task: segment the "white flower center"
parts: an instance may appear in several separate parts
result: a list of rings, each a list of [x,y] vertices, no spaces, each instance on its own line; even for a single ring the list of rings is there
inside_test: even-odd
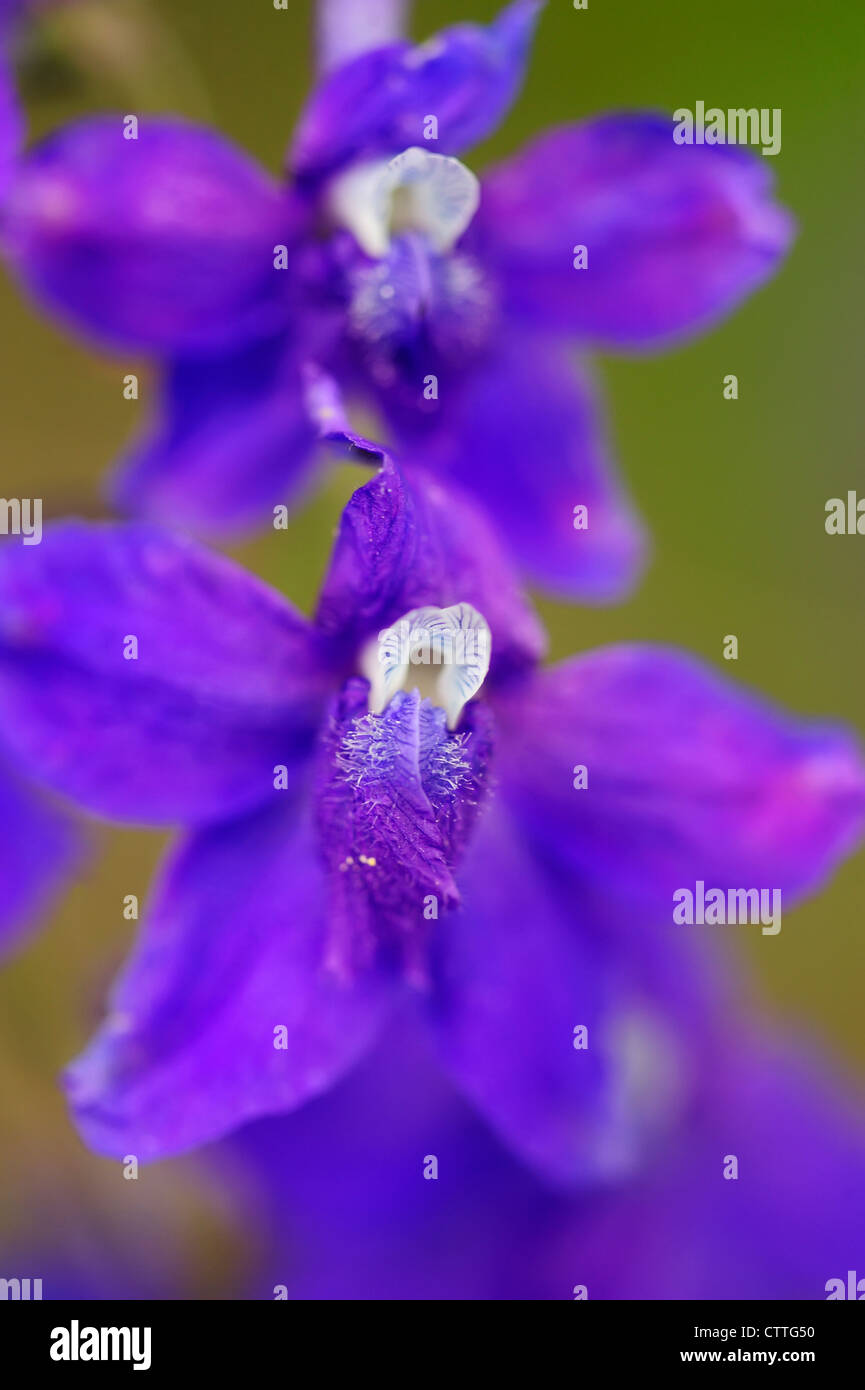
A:
[[[393,235],[406,231],[422,233],[437,253],[444,254],[454,246],[473,218],[480,201],[480,186],[476,177],[456,158],[436,154],[418,147],[412,147],[389,161],[376,161],[360,164],[335,179],[328,194],[329,213],[335,222],[351,231],[361,248],[374,258],[381,259],[387,255]]]
[[[415,689],[445,711],[449,728],[454,728],[465,705],[480,689],[490,668],[491,634],[486,621],[470,604],[459,604],[445,609],[426,607],[411,611],[367,646],[362,658],[362,672],[370,681],[370,711],[377,714],[382,712],[398,690]]]

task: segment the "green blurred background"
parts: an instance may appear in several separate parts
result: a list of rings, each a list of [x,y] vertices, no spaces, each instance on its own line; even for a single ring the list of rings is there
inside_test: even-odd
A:
[[[698,7],[662,0],[593,0],[580,12],[568,0],[549,0],[524,95],[502,128],[470,162],[477,168],[546,126],[615,108],[706,106],[782,108],[783,151],[772,162],[781,195],[800,223],[798,242],[781,276],[718,331],[683,349],[657,358],[605,359],[600,366],[622,470],[654,537],[654,561],[642,590],[623,607],[587,610],[542,601],[556,655],[616,640],[643,639],[682,645],[803,713],[843,718],[864,730],[861,598],[865,537],[828,537],[823,527],[825,500],[865,486],[861,466],[862,176],[865,64],[861,9],[853,0],[736,0]],[[125,953],[133,926],[120,913],[124,894],[144,894],[161,838],[98,830],[88,868],[36,940],[0,973],[0,1248],[27,1248],[31,1227],[55,1228],[69,1245],[86,1244],[97,1229],[126,1244],[145,1228],[173,1266],[179,1287],[230,1295],[249,1252],[220,1196],[194,1160],[161,1165],[133,1185],[84,1151],[68,1123],[54,1077],[94,1026],[106,984]],[[19,74],[34,136],[91,109],[170,110],[215,123],[275,171],[312,76],[312,0],[292,0],[286,13],[261,0],[88,0],[42,22],[19,46]],[[145,365],[94,356],[34,312],[10,283],[0,280],[3,495],[43,496],[47,514],[102,515],[99,480],[149,404]],[[779,937],[739,932],[734,939],[768,1013],[817,1034],[854,1074],[865,1071],[862,1001],[865,856],[859,855],[815,901],[786,917]],[[341,506],[358,477],[342,469],[285,532],[270,533],[237,553],[306,608],[311,605]],[[500,0],[417,0],[413,23],[418,38],[460,18],[490,19]],[[123,401],[120,379],[130,369],[143,372],[140,402]],[[722,639],[738,635],[739,662],[721,661]],[[739,401],[722,399],[722,378],[739,376]]]

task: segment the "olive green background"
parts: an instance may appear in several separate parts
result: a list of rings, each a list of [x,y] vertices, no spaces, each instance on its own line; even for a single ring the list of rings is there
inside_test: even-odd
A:
[[[799,240],[779,277],[716,332],[672,354],[603,360],[600,366],[621,468],[654,537],[654,561],[640,593],[622,607],[587,609],[542,602],[556,654],[623,639],[656,640],[688,648],[802,713],[843,718],[864,730],[862,612],[865,537],[828,537],[823,527],[825,500],[865,486],[861,465],[862,177],[865,59],[861,10],[852,0],[742,0],[686,6],[672,0],[591,0],[583,12],[566,0],[549,0],[523,96],[501,129],[470,161],[477,169],[546,126],[617,108],[706,106],[782,108],[783,145],[773,164],[781,196],[798,218]],[[124,955],[132,928],[120,915],[123,894],[144,893],[161,838],[100,829],[89,866],[35,942],[0,973],[0,1251],[10,1234],[26,1245],[34,1230],[87,1242],[95,1229],[180,1243],[179,1277],[216,1294],[234,1289],[247,1242],[194,1160],[161,1165],[136,1184],[119,1180],[117,1166],[88,1156],[70,1128],[53,1078],[97,1020],[105,984]],[[21,47],[19,70],[35,135],[89,109],[170,110],[215,123],[275,171],[311,80],[311,2],[293,0],[289,12],[274,11],[270,0],[92,0],[50,19]],[[47,513],[101,515],[100,478],[148,405],[148,385],[137,404],[122,400],[121,376],[144,365],[95,356],[36,313],[11,284],[0,281],[0,430],[3,496],[44,496]],[[859,855],[815,899],[785,917],[780,936],[735,935],[765,1012],[814,1033],[855,1076],[865,1069],[862,910],[865,856]],[[344,468],[285,533],[270,533],[238,553],[305,608],[313,599],[340,507],[358,476]],[[488,19],[500,6],[493,0],[418,0],[413,19],[418,38],[456,19]],[[739,636],[739,662],[721,661],[722,639],[729,632]],[[739,376],[739,400],[722,399],[722,377]]]

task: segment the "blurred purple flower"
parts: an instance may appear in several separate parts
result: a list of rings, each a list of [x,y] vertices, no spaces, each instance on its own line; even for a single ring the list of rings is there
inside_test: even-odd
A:
[[[568,344],[626,351],[655,349],[709,327],[772,275],[791,238],[790,218],[774,203],[766,164],[736,147],[676,146],[670,117],[643,113],[608,116],[552,131],[486,176],[478,208],[478,181],[454,156],[494,131],[519,91],[539,5],[536,0],[515,0],[488,27],[459,23],[417,48],[400,41],[361,54],[326,75],[310,99],[290,151],[288,183],[278,183],[216,133],[171,119],[142,117],[136,139],[125,139],[121,117],[91,117],[60,131],[28,153],[10,194],[4,236],[11,263],[38,298],[102,344],[155,355],[166,367],[161,408],[121,471],[116,496],[125,511],[220,533],[262,522],[272,506],[292,502],[310,477],[316,438],[303,406],[300,365],[313,361],[380,408],[405,455],[441,475],[453,475],[485,505],[525,569],[543,586],[592,600],[611,599],[627,590],[642,566],[643,533],[615,478],[592,385],[570,358]],[[588,247],[588,268],[574,269],[574,244]],[[578,504],[589,510],[588,529],[573,526]]]
[[[576,1285],[584,1285],[590,1300],[826,1299],[826,1281],[860,1265],[865,1229],[865,1196],[861,1180],[865,1151],[865,1130],[831,1074],[791,1044],[760,1034],[736,1014],[710,1068],[694,1078],[690,1096],[645,1173],[574,1197],[547,1189],[503,1150],[444,1079],[415,1030],[402,1021],[350,1077],[294,1115],[250,1124],[224,1147],[255,1176],[259,1197],[254,1226],[270,1237],[250,1296],[269,1299],[281,1285],[290,1299],[413,1300],[571,1300]],[[725,1154],[739,1160],[739,1178],[724,1179]],[[438,1160],[435,1180],[422,1176],[430,1156]]]
[[[705,1092],[693,1105],[691,1118],[667,1150],[630,1189],[588,1209],[554,1236],[543,1258],[544,1277],[549,1280],[558,1266],[561,1278],[589,1284],[590,1297],[611,1299],[827,1299],[826,1282],[856,1267],[865,1237],[865,1195],[862,1178],[865,1144],[861,1102],[856,1108],[827,1067],[795,1044],[741,1030],[713,1077],[704,1077]],[[730,1154],[739,1160],[736,1180],[722,1177]]]
[[[625,646],[538,669],[543,637],[480,510],[417,468],[409,474],[361,440],[354,451],[383,465],[346,507],[314,624],[234,564],[155,526],[63,523],[47,528],[38,552],[0,551],[0,724],[33,774],[98,815],[145,824],[183,823],[191,829],[162,872],[137,951],[116,989],[107,1023],[68,1075],[68,1090],[83,1133],[97,1151],[150,1158],[201,1144],[256,1116],[293,1108],[326,1088],[363,1053],[398,1000],[412,995],[430,1020],[445,1067],[505,1140],[553,1181],[567,1184],[630,1171],[650,1151],[677,1089],[664,1035],[681,1032],[694,1062],[712,1044],[710,1018],[722,988],[701,931],[672,925],[672,890],[701,877],[708,885],[773,885],[788,898],[815,886],[859,836],[865,783],[859,752],[846,733],[794,723],[676,652]],[[433,636],[455,619],[493,637],[488,680],[480,663],[378,668],[376,636],[406,615]],[[574,764],[589,766],[589,789],[573,790]],[[435,678],[430,699],[410,689],[416,677]],[[572,1046],[577,1027],[587,1028],[588,1048]]]

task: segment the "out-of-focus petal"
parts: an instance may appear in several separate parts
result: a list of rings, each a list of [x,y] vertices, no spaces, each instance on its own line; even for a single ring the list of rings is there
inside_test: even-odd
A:
[[[294,770],[308,755],[328,680],[320,646],[312,629],[282,598],[229,561],[159,527],[66,522],[46,529],[40,547],[4,546],[0,552],[0,723],[14,753],[32,774],[99,815],[151,824],[217,819],[265,801],[272,792],[276,764]]]
[[[673,891],[704,882],[706,889],[781,889],[784,900],[816,887],[860,838],[865,810],[865,768],[856,742],[846,732],[793,718],[728,682],[694,659],[660,648],[622,646],[606,649],[546,670],[497,700],[499,767],[503,791],[518,809],[525,832],[590,885],[607,881],[616,891],[646,897],[677,933],[711,928],[673,926]],[[587,786],[574,789],[576,767],[586,767]]]
[[[297,236],[299,213],[265,172],[215,133],[179,122],[141,117],[136,139],[124,139],[124,118],[100,116],[64,128],[30,151],[21,162],[9,192],[3,237],[9,259],[31,291],[74,325],[110,345],[168,354],[218,353],[276,329],[285,318],[286,271],[275,268],[275,247],[290,246]]]
[[[275,1285],[287,1285],[288,1298],[491,1299],[568,1301],[582,1283],[590,1300],[826,1299],[826,1280],[856,1269],[865,1229],[861,1176],[865,1147],[862,1125],[827,1073],[780,1044],[745,1034],[714,1071],[700,1076],[698,1103],[646,1171],[608,1189],[569,1196],[546,1191],[492,1142],[435,1077],[411,1030],[403,1025],[386,1033],[377,1052],[331,1093],[284,1120],[260,1122],[231,1142],[230,1163],[242,1153],[259,1190],[267,1195],[272,1243],[253,1295],[272,1300]],[[724,1180],[725,1155],[739,1157],[739,1179]],[[436,1181],[424,1181],[423,1171],[430,1157],[438,1163]]]
[[[448,474],[473,492],[496,524],[497,534],[534,581],[549,591],[590,602],[608,602],[625,596],[640,576],[645,554],[644,532],[622,490],[607,451],[600,411],[590,382],[560,346],[532,336],[504,334],[500,345],[479,368],[440,383],[440,419],[414,438],[411,418],[403,411],[398,422],[406,456],[434,472]]]
[[[460,491],[413,467],[408,475],[374,443],[338,434],[361,460],[381,464],[380,472],[354,494],[343,513],[331,565],[322,590],[317,619],[323,629],[359,643],[418,607],[471,603],[488,623],[492,634],[492,671],[495,676],[535,660],[543,650],[544,636],[537,619],[520,592],[508,560],[481,510]]]
[[[773,274],[792,240],[792,219],[772,198],[772,174],[762,158],[733,145],[691,146],[673,143],[673,120],[662,115],[636,114],[605,117],[544,135],[514,159],[485,175],[481,207],[472,230],[486,263],[498,271],[509,307],[536,323],[609,348],[645,348],[702,329],[732,309]],[[587,249],[587,268],[574,269],[575,251],[580,245]]]
[[[369,974],[347,986],[325,969],[324,879],[306,823],[296,824],[295,808],[278,801],[248,818],[214,827],[191,838],[165,867],[137,949],[113,992],[110,1013],[99,1033],[66,1074],[69,1099],[85,1139],[96,1151],[116,1156],[134,1152],[142,1162],[195,1147],[261,1115],[288,1110],[325,1089],[362,1054],[378,1026],[390,993],[385,977]]]
[[[312,97],[300,121],[289,162],[296,173],[306,179],[321,179],[354,160],[396,153],[427,141],[435,153],[456,154],[494,130],[519,92],[539,7],[538,0],[514,0],[488,27],[465,22],[446,29],[417,48],[403,42],[366,52],[330,73]],[[437,122],[435,138],[430,138],[427,121],[432,116]]]
[[[213,1157],[253,1184],[258,1201],[265,1200],[269,1247],[253,1277],[251,1296],[272,1300],[275,1286],[285,1285],[289,1299],[465,1300],[519,1297],[534,1286],[534,1250],[544,1248],[545,1217],[561,1224],[567,1213],[565,1205],[506,1150],[446,1078],[418,1018],[395,1017],[370,1055],[335,1088],[287,1117],[259,1121],[228,1141]]]
[[[618,1002],[607,967],[595,947],[573,927],[568,906],[560,906],[537,870],[518,828],[501,808],[493,806],[484,814],[458,877],[463,908],[438,922],[434,943],[436,965],[432,1012],[445,1064],[460,1086],[510,1147],[554,1183],[567,1186],[619,1178],[641,1160],[643,1145],[657,1119],[666,1120],[668,1076],[661,1075],[656,1115],[653,1095],[647,1091],[635,1105],[627,1092],[628,1061],[617,1046]],[[587,1045],[578,1047],[577,1028],[584,1028]]]
[[[592,1203],[562,1214],[539,1261],[552,1295],[557,1285],[586,1284],[590,1300],[826,1300],[828,1279],[840,1279],[846,1288],[849,1269],[862,1269],[860,1252],[865,1238],[865,1199],[861,1177],[865,1160],[865,1128],[832,1076],[794,1048],[747,1032],[741,1044],[730,1047],[716,1074],[703,1080],[702,1103],[643,1179],[627,1185],[603,1203]],[[738,1161],[738,1176],[725,1178],[732,1156]]]
[[[266,522],[277,505],[292,505],[309,476],[316,433],[304,408],[299,373],[287,356],[284,339],[256,343],[226,357],[176,361],[168,370],[158,414],[124,460],[112,486],[113,497],[124,511],[215,535],[229,535]]]
[[[22,782],[4,761],[0,766],[0,959],[13,949],[38,922],[54,893],[73,869],[79,856],[80,841],[71,820]]]

